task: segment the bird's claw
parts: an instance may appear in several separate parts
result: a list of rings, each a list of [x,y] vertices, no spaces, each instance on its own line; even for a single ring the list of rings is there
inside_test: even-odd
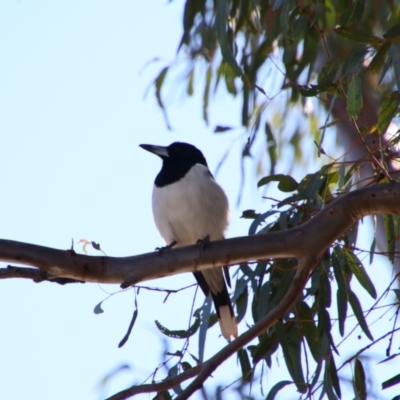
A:
[[[164,251],[169,250],[178,243],[175,241],[172,242],[168,245],[160,247],[156,247],[155,251],[157,251],[161,257],[161,255],[162,255]]]
[[[196,244],[201,246],[203,251],[204,250],[208,247],[208,246],[210,242],[210,237],[208,234],[202,239],[197,240]]]

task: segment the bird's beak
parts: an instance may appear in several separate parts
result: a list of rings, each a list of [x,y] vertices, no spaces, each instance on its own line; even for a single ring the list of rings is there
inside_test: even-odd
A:
[[[153,145],[145,144],[140,144],[139,146],[145,150],[146,150],[163,158],[169,157],[168,151],[166,147]]]

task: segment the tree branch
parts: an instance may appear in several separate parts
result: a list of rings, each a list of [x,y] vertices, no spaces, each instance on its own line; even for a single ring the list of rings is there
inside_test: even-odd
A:
[[[220,364],[270,327],[290,310],[301,295],[311,271],[318,263],[322,255],[332,242],[345,232],[359,219],[367,215],[381,213],[400,214],[400,183],[391,183],[370,186],[338,197],[306,223],[286,231],[229,239],[210,243],[205,251],[196,245],[170,250],[161,255],[157,252],[130,257],[117,258],[104,256],[96,257],[77,254],[72,250],[63,251],[35,245],[5,240],[0,240],[0,260],[37,267],[38,271],[27,268],[11,267],[0,270],[0,278],[10,278],[21,277],[31,279],[35,281],[52,280],[64,283],[73,280],[104,283],[121,283],[123,288],[147,280],[172,275],[178,273],[197,271],[228,264],[232,265],[247,261],[274,258],[298,257],[299,265],[295,278],[283,300],[266,316],[203,364],[186,371],[175,377],[153,384],[135,386],[115,395],[109,399],[125,399],[135,394],[169,389],[184,381],[197,375],[191,384],[177,398],[181,400],[187,398],[202,386],[205,381]]]
[[[178,273],[198,271],[223,265],[232,265],[247,261],[274,258],[302,258],[312,256],[316,258],[325,251],[335,239],[345,232],[359,219],[367,215],[382,213],[400,214],[400,183],[374,185],[342,195],[337,198],[306,223],[284,232],[272,232],[266,234],[242,237],[211,242],[205,251],[195,245],[174,249],[165,252],[161,255],[157,252],[128,257],[89,256],[76,253],[72,250],[61,250],[30,244],[7,240],[0,240],[0,261],[15,263],[32,266],[46,273],[46,279],[55,280],[61,278],[68,278],[77,281],[104,283],[122,283],[122,288],[148,280],[172,275]],[[14,278],[18,275],[2,269],[0,273],[0,278]],[[36,279],[32,276],[21,274],[17,277]]]
[[[318,263],[326,248],[338,237],[348,229],[359,219],[366,215],[382,212],[400,214],[400,184],[387,184],[383,185],[376,185],[341,196],[321,211],[313,218],[306,223],[284,233],[284,237],[279,232],[251,237],[252,239],[259,238],[266,239],[264,253],[264,257],[250,257],[248,259],[274,257],[275,251],[281,258],[284,254],[299,257],[299,266],[294,279],[287,293],[283,299],[272,311],[203,364],[174,377],[173,385],[168,386],[168,379],[157,384],[136,386],[127,389],[110,398],[110,400],[119,400],[126,399],[136,394],[146,392],[151,389],[156,390],[164,390],[169,389],[197,374],[197,376],[177,398],[177,400],[187,399],[197,390],[201,388],[206,379],[227,359],[268,329],[277,321],[285,316],[294,305],[302,293],[311,272]],[[285,251],[279,252],[278,239],[283,240],[287,247]],[[237,246],[242,238],[238,238],[224,241],[236,241]],[[141,279],[136,275],[131,275],[131,280]],[[248,244],[257,247],[253,242]],[[196,373],[189,376],[189,372]]]

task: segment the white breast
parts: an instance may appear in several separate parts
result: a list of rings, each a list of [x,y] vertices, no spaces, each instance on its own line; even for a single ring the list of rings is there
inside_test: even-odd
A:
[[[181,180],[172,184],[159,188],[154,185],[152,200],[154,219],[157,227],[167,244],[176,241],[178,246],[193,244],[209,234],[211,240],[223,239],[228,222],[229,215],[228,200],[223,190],[211,176],[206,166],[197,163]]]

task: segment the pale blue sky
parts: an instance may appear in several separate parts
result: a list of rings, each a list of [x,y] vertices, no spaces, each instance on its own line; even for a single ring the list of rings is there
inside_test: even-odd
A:
[[[159,160],[137,146],[141,143],[168,144],[175,140],[185,140],[198,145],[205,153],[212,170],[230,143],[224,136],[213,136],[202,122],[198,99],[187,106],[181,101],[171,112],[172,133],[167,130],[151,89],[145,101],[143,94],[162,64],[151,66],[139,75],[144,64],[156,56],[173,61],[181,32],[182,1],[169,4],[161,1],[136,2],[124,1],[23,1],[2,2],[0,6],[0,139],[2,198],[0,237],[64,249],[83,238],[99,242],[106,253],[115,256],[126,256],[150,251],[163,243],[153,223],[150,203],[153,180],[160,166]],[[107,296],[104,291],[117,292],[118,286],[34,284],[27,280],[0,281],[2,334],[0,344],[0,399],[98,399],[100,393],[96,386],[103,376],[124,362],[135,368],[115,379],[108,395],[147,377],[162,358],[164,344],[154,325],[155,318],[170,328],[184,328],[175,325],[170,312],[177,309],[188,315],[191,297],[183,295],[170,298],[166,305],[162,305],[163,295],[142,291],[139,297],[139,317],[129,342],[121,349],[116,348],[128,328],[133,308],[133,291],[115,296],[103,305],[105,313],[99,316],[93,314],[93,307]],[[231,182],[228,195],[235,200],[239,183],[237,162],[240,146],[220,173],[220,184]],[[156,284],[176,288],[194,282],[191,275],[184,275]],[[236,235],[247,232],[248,222],[237,219],[241,212],[233,209],[231,230],[236,224]],[[209,334],[216,342],[207,346],[209,355],[224,344],[216,327]],[[165,95],[178,99],[173,89]],[[215,123],[222,123],[222,114]],[[222,377],[229,384],[229,377]]]
[[[0,3],[0,179],[2,190],[0,237],[63,249],[69,248],[74,238],[76,251],[82,250],[78,239],[95,240],[109,256],[127,256],[151,251],[163,243],[153,223],[150,200],[153,180],[160,166],[159,160],[139,148],[140,143],[165,144],[178,140],[191,142],[203,150],[213,172],[226,148],[236,139],[233,150],[217,177],[232,202],[232,221],[227,236],[246,235],[249,221],[240,220],[241,210],[260,207],[261,194],[255,190],[255,164],[248,163],[248,178],[241,206],[235,207],[240,180],[240,149],[245,138],[237,140],[240,134],[212,135],[212,127],[217,124],[239,125],[239,105],[224,97],[210,112],[210,128],[201,121],[201,97],[185,103],[182,88],[172,79],[165,100],[175,105],[169,110],[173,132],[167,130],[151,89],[144,101],[144,93],[162,64],[153,65],[139,73],[146,62],[157,56],[166,62],[174,59],[181,32],[182,1],[166,2],[153,0],[144,2],[121,1],[34,1],[21,0]],[[2,324],[0,346],[0,399],[99,399],[102,395],[97,385],[105,375],[121,364],[130,364],[132,369],[117,376],[107,391],[109,395],[147,377],[161,359],[165,343],[153,324],[156,319],[172,329],[183,329],[187,321],[186,317],[176,318],[178,314],[188,315],[191,304],[190,295],[171,296],[166,304],[161,304],[165,295],[142,291],[138,299],[139,317],[130,339],[122,349],[116,348],[128,328],[133,308],[133,291],[114,296],[103,305],[105,314],[93,315],[93,307],[119,287],[93,284],[60,286],[48,283],[37,284],[22,280],[0,281],[0,320]],[[239,376],[239,369],[233,369],[237,361],[233,360],[208,381],[207,388],[229,383]],[[158,286],[177,288],[194,282],[192,276],[187,274],[152,283]],[[225,344],[216,326],[209,333],[206,355],[210,355]],[[279,377],[272,377],[265,385],[287,376],[281,372]],[[171,351],[179,350],[181,343],[173,342]],[[198,306],[204,300],[198,295]],[[192,339],[195,352],[197,339]]]

